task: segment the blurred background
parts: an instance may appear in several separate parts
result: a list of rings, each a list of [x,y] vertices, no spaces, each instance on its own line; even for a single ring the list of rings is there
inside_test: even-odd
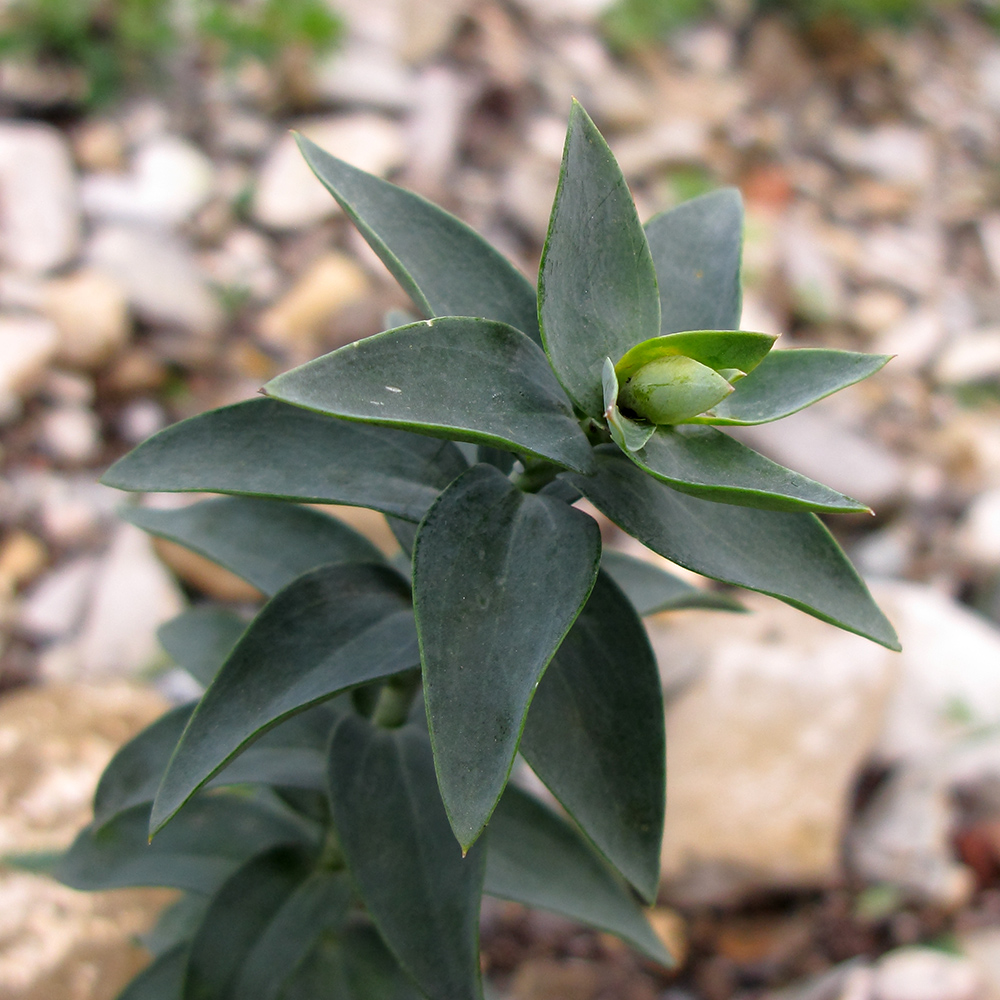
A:
[[[668,811],[663,893],[651,919],[682,962],[673,973],[649,965],[610,938],[508,903],[483,906],[484,969],[498,996],[519,1000],[729,1000],[974,1000],[1000,997],[1000,5],[953,0],[211,0],[3,0],[0,8],[0,854],[62,848],[86,820],[96,778],[116,747],[173,701],[193,695],[155,642],[157,626],[203,596],[250,604],[260,595],[214,566],[115,521],[121,495],[95,482],[111,460],[169,422],[252,395],[272,374],[382,327],[382,316],[406,298],[301,162],[288,132],[295,127],[341,158],[421,192],[459,215],[534,275],[554,194],[570,97],[579,97],[615,151],[644,218],[722,184],[739,186],[746,204],[744,328],[781,334],[784,346],[826,346],[896,355],[880,375],[780,424],[747,429],[753,447],[874,507],[877,516],[828,519],[898,629],[905,652],[895,655],[766,599],[746,596],[751,615],[682,611],[649,623],[668,691]],[[7,1000],[110,1000],[146,958],[138,940],[169,893],[77,894],[25,872],[0,867],[0,996]],[[395,544],[377,514],[345,513],[384,546]]]

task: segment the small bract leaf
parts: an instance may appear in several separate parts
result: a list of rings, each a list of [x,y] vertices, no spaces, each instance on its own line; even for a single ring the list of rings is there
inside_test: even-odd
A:
[[[414,557],[414,606],[420,638],[427,714],[441,791],[455,834],[464,848],[473,843],[485,825],[505,785],[515,755],[529,705],[539,679],[587,599],[595,580],[600,556],[600,537],[596,522],[586,514],[548,497],[523,493],[493,467],[479,464],[457,479],[429,512],[417,536]]]
[[[734,390],[729,382],[712,369],[688,357],[676,355],[659,358],[649,362],[624,379],[619,396],[619,406],[656,425],[674,425],[709,410]]]
[[[216,492],[368,507],[412,521],[419,521],[440,490],[468,466],[455,445],[393,429],[341,421],[275,400],[255,399],[207,412],[163,429],[116,462],[101,479],[104,484],[125,490],[151,492]]]
[[[446,317],[387,331],[346,346],[273,379],[263,391],[286,402],[351,420],[390,426],[432,435],[451,437],[535,455],[581,471],[589,467],[590,447],[541,349],[519,330],[501,323],[471,318]]]
[[[775,335],[741,331],[706,330],[681,332],[653,338],[635,345],[622,356],[614,367],[620,382],[653,361],[675,355],[685,356],[719,372],[732,369],[745,374],[751,371],[765,358],[777,339]]]
[[[343,853],[366,907],[393,953],[421,989],[436,1000],[470,1000],[481,996],[478,956],[478,920],[486,857],[484,847],[476,846],[465,856],[454,839],[438,791],[430,745],[426,734],[415,724],[392,730],[378,729],[356,715],[345,715],[332,734],[329,758],[330,803],[335,826]]]

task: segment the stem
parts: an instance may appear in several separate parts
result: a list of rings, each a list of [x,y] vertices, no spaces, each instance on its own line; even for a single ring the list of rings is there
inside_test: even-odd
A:
[[[562,469],[558,466],[548,462],[542,462],[527,466],[513,481],[514,485],[523,492],[530,493],[535,493],[554,480]]]
[[[321,869],[332,871],[336,871],[346,867],[346,862],[336,833],[332,826],[328,824],[318,864]]]
[[[375,724],[385,728],[397,728],[406,723],[414,697],[420,688],[421,676],[419,669],[415,669],[391,678],[382,688],[371,719]]]

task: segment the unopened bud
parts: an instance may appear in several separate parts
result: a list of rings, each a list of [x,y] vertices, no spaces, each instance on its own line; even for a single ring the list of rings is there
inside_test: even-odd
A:
[[[733,386],[720,373],[684,355],[670,355],[653,360],[640,368],[621,385],[617,403],[622,409],[658,425],[670,425],[680,423],[702,414],[726,398],[733,390]]]

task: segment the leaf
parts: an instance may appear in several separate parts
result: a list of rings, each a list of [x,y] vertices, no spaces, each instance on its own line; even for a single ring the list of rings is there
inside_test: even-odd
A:
[[[694,608],[740,612],[745,610],[738,602],[726,595],[692,586],[674,575],[642,559],[631,557],[625,553],[605,548],[602,554],[602,569],[608,573],[625,594],[640,616],[645,616],[668,610],[676,610]]]
[[[890,360],[890,356],[821,349],[801,349],[773,351],[751,374],[735,383],[734,392],[714,408],[711,415],[693,418],[691,422],[725,425],[751,425],[773,421],[794,413],[833,393],[867,378],[879,370]]]
[[[661,358],[673,356],[686,356],[716,371],[736,369],[745,374],[753,370],[767,355],[777,338],[775,335],[742,331],[701,330],[675,333],[652,338],[631,348],[614,366],[619,379],[625,379],[633,375],[646,364]]]
[[[589,467],[590,447],[541,349],[519,330],[501,323],[474,318],[446,317],[406,326],[357,341],[272,379],[263,389],[270,397],[352,421],[361,421],[525,452],[583,471]]]
[[[385,562],[381,552],[366,538],[333,517],[315,510],[286,502],[245,497],[225,497],[170,510],[138,507],[127,507],[120,513],[124,519],[151,533],[181,544],[230,570],[270,596],[301,574],[320,565],[344,562]]]
[[[665,800],[665,748],[663,699],[657,663],[640,618],[611,578],[602,572],[587,603],[546,671],[531,705],[520,746],[521,754],[601,852],[639,891],[648,902],[655,901],[659,883]]]
[[[305,826],[291,815],[243,796],[215,794],[192,801],[163,834],[150,843],[148,837],[150,807],[142,804],[125,811],[100,828],[91,823],[77,837],[54,874],[58,880],[71,888],[88,891],[137,886],[163,886],[209,893],[251,856],[279,844],[308,843],[310,835]]]
[[[420,641],[427,715],[440,787],[452,827],[464,849],[474,842],[487,822],[508,778],[531,699],[542,673],[586,601],[595,580],[600,554],[600,535],[591,517],[549,497],[522,493],[492,466],[477,465],[457,479],[428,513],[417,536],[414,558],[414,607]]]
[[[417,665],[419,658],[407,584],[389,567],[362,564],[324,566],[298,578],[269,602],[258,615],[223,666],[198,705],[171,760],[153,806],[151,833],[158,831],[191,795],[252,741],[286,717],[349,688]]]
[[[603,414],[601,373],[605,357],[619,359],[629,348],[660,333],[660,305],[653,259],[624,178],[608,146],[582,107],[574,100],[564,149],[561,172],[539,272],[539,316],[545,349],[560,382],[582,413],[597,418]]]
[[[331,156],[306,138],[297,136],[300,148],[308,164],[425,316],[479,316],[510,324],[539,343],[535,289],[530,282],[469,226],[420,196],[364,172]]]
[[[737,188],[727,188],[688,201],[649,220],[645,229],[658,280],[661,315],[661,332],[667,334],[682,331],[717,330],[737,330],[740,324],[742,302],[740,271],[743,236],[743,205]]]
[[[748,447],[713,428],[701,426],[658,427],[643,447],[626,453],[641,469],[678,491],[714,502],[778,511],[871,512],[866,505],[771,461]]]
[[[177,901],[163,909],[152,928],[138,937],[143,947],[157,957],[181,944],[186,944],[190,941],[205,915],[211,898],[198,892],[183,892]]]
[[[188,609],[159,627],[157,636],[164,649],[172,659],[205,687],[209,684],[247,627],[247,622],[232,611],[212,605],[204,605]]]
[[[187,962],[188,950],[186,943],[181,943],[159,956],[133,979],[118,996],[116,1000],[181,1000],[184,976]]]
[[[620,411],[617,404],[619,389],[619,385],[614,366],[609,358],[605,358],[602,374],[603,399],[608,430],[616,444],[626,453],[641,449],[656,430],[655,425],[636,422],[624,416]]]
[[[152,492],[215,492],[368,507],[412,521],[419,521],[440,490],[468,466],[454,445],[395,430],[340,421],[274,400],[255,399],[207,412],[163,429],[116,462],[102,477],[103,484],[126,490]]]
[[[419,727],[411,725],[396,729],[378,729],[356,715],[345,715],[332,734],[329,759],[330,800],[333,820],[345,858],[365,904],[387,945],[421,989],[436,1000],[465,1000],[481,996],[478,957],[478,920],[486,849],[476,846],[465,857],[452,836],[438,790],[430,745]]]
[[[215,895],[191,944],[183,1000],[276,1000],[283,985],[325,929],[344,922],[351,890],[345,872],[313,871],[316,856],[300,848],[280,846],[251,859],[225,882]]]
[[[596,928],[617,935],[661,965],[672,966],[674,962],[650,927],[625,883],[594,852],[571,826],[529,795],[511,784],[504,795],[490,823],[485,889],[488,894],[558,913]]]
[[[714,503],[681,494],[650,478],[616,449],[605,446],[594,452],[598,471],[587,477],[572,473],[563,473],[606,516],[657,553],[702,575],[774,596],[812,615],[892,649],[900,649],[895,632],[836,542],[815,515],[795,512],[763,511]]]

